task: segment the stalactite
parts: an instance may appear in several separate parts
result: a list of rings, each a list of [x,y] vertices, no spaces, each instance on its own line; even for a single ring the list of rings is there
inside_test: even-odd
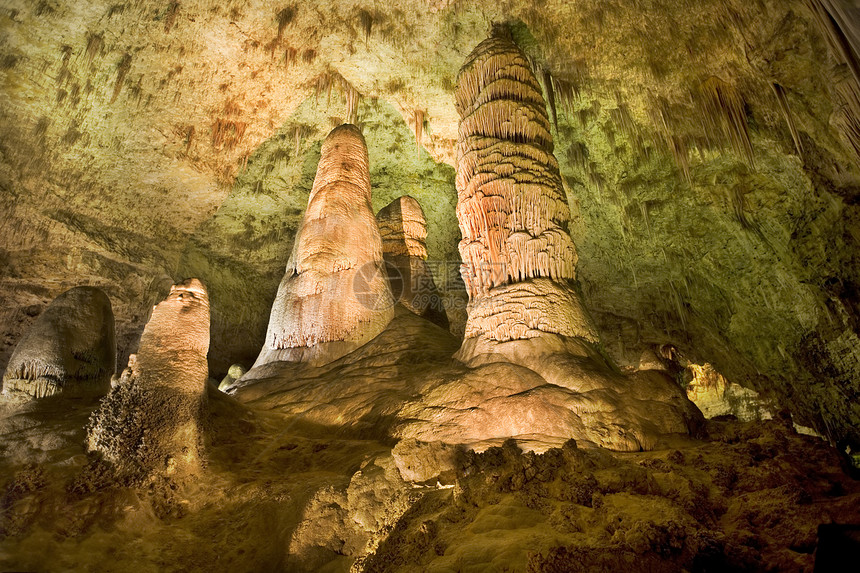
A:
[[[358,12],[359,23],[364,33],[365,39],[365,43],[367,43],[371,34],[374,21],[374,15],[363,9]]]
[[[132,56],[129,54],[125,54],[117,66],[117,75],[114,88],[110,102],[113,103],[118,97],[123,85],[125,79],[131,68]]]
[[[293,5],[281,9],[277,14],[276,18],[278,26],[277,33],[277,40],[280,41],[287,26],[291,24],[295,17],[298,9]]]
[[[329,70],[319,75],[312,81],[314,89],[315,98],[319,98],[321,94],[325,93],[330,105],[332,89],[336,90],[342,95],[345,100],[347,111],[346,118],[348,123],[355,123],[357,120],[358,106],[361,99],[361,94],[340,74],[333,70]]]
[[[551,113],[552,121],[557,133],[558,131],[558,124],[556,102],[553,80],[550,70],[544,68],[542,71],[542,76],[545,92],[547,96],[547,100]]]
[[[735,87],[715,76],[711,76],[700,85],[696,95],[705,125],[710,130],[715,133],[720,133],[722,137],[750,166],[754,166],[754,154],[750,138],[746,119],[745,102],[741,94]]]
[[[659,98],[648,110],[652,122],[658,135],[659,141],[671,154],[684,180],[688,185],[692,185],[692,178],[689,160],[689,151],[684,136],[676,134],[670,122],[669,104],[664,98]]]
[[[169,3],[164,18],[164,27],[165,33],[169,33],[175,24],[179,14],[180,6],[180,2],[174,0]]]
[[[423,132],[425,117],[425,111],[417,109],[413,111],[413,116],[411,122],[413,125],[414,132],[416,140],[416,145],[420,150],[423,138]]]
[[[771,86],[776,97],[781,111],[788,127],[798,155],[802,157],[803,153],[802,143],[797,130],[793,115],[790,109],[784,88],[779,83],[772,83]]]
[[[87,41],[85,51],[84,53],[87,64],[91,64],[97,55],[99,55],[104,45],[103,34],[95,34],[88,31],[86,35]]]

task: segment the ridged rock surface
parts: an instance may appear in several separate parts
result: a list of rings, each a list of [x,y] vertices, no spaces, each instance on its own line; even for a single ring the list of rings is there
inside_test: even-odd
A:
[[[526,59],[509,38],[494,36],[478,45],[467,60],[458,77],[456,104],[460,118],[457,157],[458,216],[462,237],[459,247],[463,262],[462,275],[471,295],[465,337],[501,342],[529,338],[551,333],[596,340],[595,332],[567,281],[575,278],[576,251],[567,229],[570,214],[553,148],[549,121],[540,87]],[[472,358],[466,347],[459,358]]]
[[[95,287],[75,287],[58,296],[39,317],[18,344],[11,358],[3,377],[2,399],[17,401],[59,394],[106,394],[110,388],[110,379],[116,368],[116,347],[114,317],[110,301],[104,292]]]
[[[444,305],[444,301],[437,288],[430,268],[427,263],[426,239],[427,235],[426,220],[421,206],[417,200],[409,196],[401,196],[379,211],[376,216],[382,240],[383,255],[386,265],[386,271],[394,299],[416,314],[425,318],[447,329],[449,324]]]
[[[174,475],[198,471],[200,464],[202,441],[200,426],[206,402],[208,371],[206,357],[209,346],[210,310],[207,290],[198,279],[189,279],[172,287],[166,299],[154,307],[152,315],[143,332],[137,354],[133,354],[120,379],[90,419],[87,435],[88,450],[99,452],[122,472],[137,475],[153,472]]]
[[[316,175],[302,223],[297,233],[292,254],[272,308],[264,345],[254,367],[277,361],[327,363],[352,351],[379,334],[393,317],[393,303],[383,265],[381,238],[370,202],[371,193],[367,151],[364,139],[357,127],[346,123],[331,132],[323,143]]]

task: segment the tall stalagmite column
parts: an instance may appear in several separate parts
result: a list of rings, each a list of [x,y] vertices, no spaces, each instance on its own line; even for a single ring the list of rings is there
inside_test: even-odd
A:
[[[477,355],[492,353],[494,344],[555,334],[595,341],[597,337],[570,283],[575,277],[576,251],[567,229],[569,212],[553,147],[550,125],[540,87],[524,56],[504,31],[478,44],[459,73],[455,102],[460,116],[456,185],[458,193],[457,213],[462,236],[459,248],[463,262],[462,274],[470,295],[465,340],[458,357],[467,363]]]
[[[296,236],[293,251],[273,305],[264,346],[254,367],[277,361],[305,362],[324,365],[363,345],[381,332],[394,316],[393,302],[384,269],[381,240],[371,204],[371,192],[366,143],[357,127],[346,124],[333,130],[323,143],[316,176],[302,224]]]

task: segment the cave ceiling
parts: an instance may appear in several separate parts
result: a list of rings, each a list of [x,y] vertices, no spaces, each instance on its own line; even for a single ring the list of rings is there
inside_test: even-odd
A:
[[[0,4],[0,263],[1,370],[25,329],[53,297],[76,285],[95,285],[109,293],[116,317],[120,366],[133,351],[151,309],[179,279],[198,277],[208,286],[212,312],[211,374],[219,378],[233,362],[249,366],[260,347],[268,314],[310,192],[322,140],[333,127],[348,121],[360,126],[368,145],[375,212],[405,193],[419,200],[427,217],[429,262],[447,304],[452,332],[462,335],[466,294],[457,274],[459,261],[454,174],[458,121],[453,99],[457,72],[470,51],[499,23],[506,23],[540,79],[552,112],[555,149],[572,215],[570,230],[578,251],[577,284],[599,331],[604,350],[621,366],[636,366],[644,349],[670,349],[692,363],[711,363],[731,380],[773,396],[803,422],[836,439],[859,438],[860,320],[860,95],[856,4],[846,0],[660,0],[327,2],[2,0]]]

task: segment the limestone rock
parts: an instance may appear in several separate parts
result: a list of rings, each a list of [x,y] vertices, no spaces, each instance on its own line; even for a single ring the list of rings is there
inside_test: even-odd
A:
[[[253,367],[277,361],[328,363],[359,347],[380,333],[393,317],[393,302],[383,266],[381,239],[370,201],[371,193],[366,144],[357,126],[346,124],[333,130],[325,140],[304,219],[296,236],[292,254],[272,308],[264,346]]]
[[[244,367],[238,364],[234,364],[230,366],[227,374],[218,385],[218,389],[223,391],[233,385],[233,383],[244,375],[247,371]]]
[[[691,363],[688,367],[693,376],[692,381],[687,385],[686,392],[689,399],[696,404],[706,418],[710,418],[727,415],[731,415],[742,421],[758,421],[772,418],[773,404],[769,404],[754,390],[743,387],[726,379],[710,364],[706,363],[701,365]]]
[[[398,437],[473,445],[512,436],[527,436],[537,444],[550,444],[554,439],[573,438],[611,449],[636,450],[653,448],[660,433],[687,433],[701,423],[701,415],[669,377],[653,371],[624,377],[594,348],[598,338],[571,282],[575,277],[576,252],[566,228],[569,216],[557,164],[552,154],[552,138],[540,88],[525,58],[510,38],[500,33],[476,46],[460,73],[456,95],[461,118],[458,148],[458,216],[463,237],[459,247],[464,262],[462,272],[470,294],[465,339],[456,357],[471,369],[459,376],[432,381],[399,414]]]
[[[203,284],[197,279],[189,279],[172,287],[166,299],[154,307],[152,315],[143,332],[137,354],[131,356],[118,384],[114,387],[90,419],[87,435],[88,450],[99,452],[121,470],[133,474],[163,472],[167,475],[182,474],[196,471],[200,464],[202,440],[200,426],[207,396],[209,329],[210,316],[208,294]]]
[[[426,237],[427,233],[425,216],[419,202],[410,196],[402,196],[379,211],[376,216],[382,240],[382,245],[387,274],[394,299],[413,312],[447,329],[449,325],[442,298],[436,286],[432,272],[427,263]]]
[[[58,296],[39,317],[16,347],[3,377],[2,398],[6,400],[25,400],[59,394],[106,394],[110,387],[110,379],[116,368],[116,349],[114,317],[110,301],[103,291],[94,287],[83,286],[73,288]]]
[[[462,274],[470,295],[465,338],[504,341],[535,337],[547,332],[596,341],[596,334],[568,281],[575,278],[576,251],[567,229],[570,216],[554,151],[549,121],[539,85],[524,55],[503,32],[484,41],[475,48],[458,75],[456,104],[460,119],[457,164],[458,218],[462,235],[459,247],[463,262]],[[458,356],[467,362],[472,357],[466,345]]]

